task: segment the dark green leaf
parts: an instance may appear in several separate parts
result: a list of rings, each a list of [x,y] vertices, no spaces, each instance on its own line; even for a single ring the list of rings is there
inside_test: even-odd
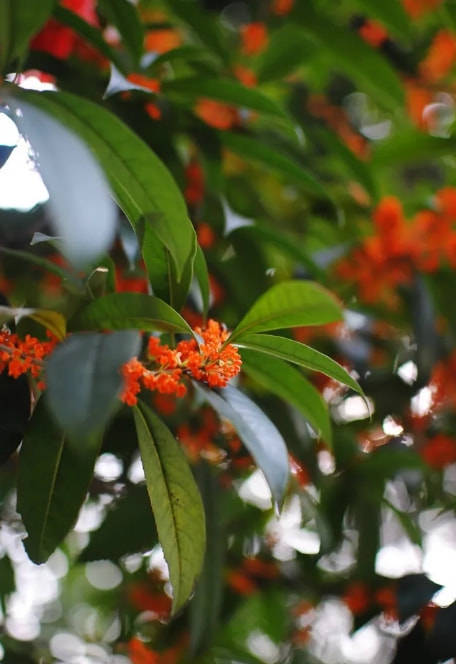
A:
[[[68,93],[20,91],[20,96],[30,103],[50,113],[86,140],[102,165],[116,195],[119,204],[134,227],[141,218],[153,226],[155,233],[170,252],[176,265],[178,277],[181,277],[184,267],[195,250],[195,233],[187,214],[186,206],[181,193],[166,167],[150,148],[145,143],[114,115],[97,104]],[[88,200],[82,199],[85,206]]]
[[[139,352],[140,338],[136,331],[124,331],[105,334],[87,333],[73,334],[57,347],[47,361],[46,370],[47,393],[49,406],[57,421],[76,447],[80,447],[82,453],[91,437],[98,436],[120,402],[118,398],[123,384],[123,379],[120,372],[122,365]]]
[[[98,0],[97,8],[111,24],[115,26],[119,32],[125,45],[132,55],[135,61],[139,60],[143,51],[144,31],[135,5],[127,0]]]
[[[8,248],[4,247],[0,247],[0,253],[35,265],[50,273],[54,274],[62,279],[62,285],[72,292],[80,293],[83,288],[81,280],[68,271],[48,260],[32,253]]]
[[[331,426],[327,407],[322,397],[313,385],[301,375],[301,373],[281,360],[273,357],[263,358],[258,353],[250,351],[242,351],[243,370],[250,376],[264,387],[298,409],[309,422],[317,434],[321,436],[329,446],[332,441]]]
[[[204,254],[200,246],[198,245],[194,264],[195,274],[200,290],[202,302],[203,314],[206,318],[209,307],[210,292],[208,268]]]
[[[77,313],[71,320],[71,330],[110,329],[120,330],[124,329],[157,330],[173,332],[192,333],[190,326],[174,309],[157,297],[139,293],[112,293],[93,301]]]
[[[407,14],[404,9],[402,4],[396,0],[383,0],[379,2],[376,0],[355,0],[361,9],[365,10],[370,18],[375,18],[381,21],[385,26],[393,31],[396,37],[402,40],[406,37],[410,37],[411,29],[411,24]]]
[[[340,320],[342,316],[341,308],[335,297],[328,291],[317,283],[309,281],[284,281],[272,287],[257,300],[231,333],[230,343],[237,339],[241,339],[248,333],[259,332],[291,327],[322,324]]]
[[[239,346],[274,356],[293,363],[311,370],[320,372],[348,386],[363,396],[363,391],[359,385],[343,367],[326,355],[316,350],[309,346],[287,338],[272,335],[262,334],[243,335],[242,341],[238,344]]]
[[[126,495],[119,498],[114,504],[109,506],[106,518],[98,529],[91,534],[90,541],[88,545],[79,556],[79,561],[84,562],[104,559],[117,560],[125,555],[152,549],[157,542],[157,535],[154,521],[146,488],[143,484],[136,486],[129,486]],[[135,527],[130,526],[134,523]]]
[[[418,614],[420,611],[442,587],[441,585],[432,581],[424,574],[409,574],[399,579],[397,587],[398,616],[401,623],[414,615]]]
[[[328,196],[328,192],[318,180],[314,177],[312,173],[296,161],[285,155],[278,152],[276,148],[270,147],[259,138],[246,135],[227,132],[222,132],[221,137],[222,143],[231,150],[243,157],[257,161],[260,164],[284,177],[287,181],[292,180],[303,187],[308,192],[326,199]]]
[[[30,416],[31,408],[31,396],[27,378],[24,374],[15,379],[4,370],[0,375],[0,464],[4,463],[16,449],[22,440]]]
[[[331,63],[331,67],[344,72],[354,80],[361,88],[369,94],[381,105],[396,111],[398,106],[402,106],[404,99],[403,87],[399,78],[395,71],[384,57],[368,45],[357,35],[349,32],[335,23],[330,14],[325,15],[322,11],[316,12],[310,2],[302,2],[297,4],[294,14],[295,18],[306,32],[315,42],[317,47],[328,54]]]
[[[197,389],[220,416],[229,420],[236,429],[240,437],[259,467],[263,472],[270,488],[273,498],[277,503],[281,502],[287,485],[289,473],[287,448],[285,442],[277,428],[259,407],[245,395],[238,390],[230,386],[220,390],[220,394],[194,383]]]
[[[187,0],[185,3],[180,0],[167,0],[167,3],[177,17],[188,25],[204,45],[223,60],[227,62],[228,56],[227,46],[224,42],[223,34],[215,18],[212,18],[208,12],[200,8],[199,4],[193,0]]]
[[[55,424],[48,411],[43,399],[41,399],[34,413],[21,449],[18,484],[18,510],[21,515],[28,534],[25,544],[26,551],[33,562],[38,563],[45,562],[68,533],[76,520],[88,488],[99,447],[98,441],[93,439],[85,447],[84,454],[80,454],[71,446],[67,442],[64,435]]]
[[[395,134],[387,139],[378,142],[373,154],[372,167],[381,169],[386,168],[391,169],[392,167],[401,166],[408,163],[413,164],[421,161],[425,162],[445,156],[454,154],[456,146],[456,138],[452,137],[444,138],[430,135],[426,133],[414,130],[401,130],[400,134]]]
[[[256,89],[248,88],[237,82],[229,79],[217,78],[206,78],[202,76],[195,76],[167,81],[163,83],[162,89],[165,94],[171,93],[185,96],[193,100],[200,98],[208,98],[236,105],[253,110],[280,117],[286,117],[284,110],[273,100]]]
[[[52,11],[56,0],[43,0],[37,3],[29,0],[1,0],[0,5],[0,68],[2,72],[10,71],[9,66],[14,66],[13,60],[23,55],[28,46],[28,42],[33,36],[41,28]]]
[[[313,44],[307,36],[304,30],[292,24],[288,24],[273,32],[267,49],[262,55],[259,65],[258,74],[259,81],[262,82],[277,79],[281,79],[285,76],[290,73],[306,59],[313,50]]]
[[[62,239],[62,250],[71,262],[78,266],[85,266],[109,249],[114,238],[116,223],[116,213],[108,183],[100,166],[87,146],[76,134],[53,117],[53,113],[36,108],[33,102],[36,97],[26,97],[27,101],[21,97],[20,102],[11,97],[8,101],[16,111],[20,110],[21,114],[15,118],[19,128],[29,139],[36,156],[40,173],[50,194],[49,206],[55,231]]]
[[[184,454],[176,440],[165,425],[148,406],[140,401],[134,412],[139,444],[150,500],[156,523],[159,539],[169,568],[170,578],[173,589],[173,613],[179,610],[190,596],[203,564],[205,545],[205,522],[204,509],[199,492]]]

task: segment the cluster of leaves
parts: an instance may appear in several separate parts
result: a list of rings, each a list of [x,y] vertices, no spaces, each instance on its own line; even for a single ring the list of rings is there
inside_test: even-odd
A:
[[[57,549],[64,552],[72,568],[61,589],[67,627],[72,602],[93,604],[102,620],[118,620],[115,636],[78,634],[103,646],[106,656],[128,656],[133,664],[164,662],[334,662],[334,652],[325,651],[320,623],[328,598],[338,598],[356,630],[367,624],[402,634],[390,661],[434,664],[456,655],[453,621],[456,603],[442,609],[431,601],[440,586],[421,572],[388,579],[378,562],[388,525],[417,546],[426,548],[424,521],[435,510],[450,515],[455,503],[451,472],[456,459],[455,313],[452,306],[456,249],[456,181],[453,162],[454,69],[456,65],[456,9],[452,0],[344,0],[335,7],[319,1],[263,0],[241,3],[177,0],[0,0],[0,109],[18,126],[49,193],[48,203],[26,213],[0,211],[2,305],[0,309],[0,460],[4,464],[3,521],[8,536],[23,527],[25,550],[33,563],[44,564]],[[51,661],[57,647],[50,637],[25,644],[6,622],[5,661]],[[82,577],[84,566],[104,560],[114,561],[124,580],[116,588],[95,594]],[[299,533],[308,543],[286,545],[276,511],[299,513]],[[0,582],[5,616],[11,615],[13,585],[10,558],[0,558]],[[75,522],[92,504],[103,517],[82,545]],[[261,505],[245,492],[258,467],[263,473],[272,500]],[[105,478],[96,464],[108,453],[120,465],[115,480]],[[170,577],[149,566],[161,545]],[[145,482],[136,482],[132,470],[139,451]],[[0,149],[1,164],[6,170],[12,147]],[[17,495],[17,513],[11,510],[11,495]]]

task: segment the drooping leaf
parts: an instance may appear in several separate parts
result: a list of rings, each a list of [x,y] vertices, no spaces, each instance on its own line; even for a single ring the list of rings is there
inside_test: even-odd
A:
[[[237,82],[229,79],[194,76],[171,80],[163,82],[162,89],[165,94],[175,94],[193,100],[204,97],[235,105],[279,117],[286,117],[284,110],[272,99],[256,89],[248,88]]]
[[[395,110],[403,104],[404,94],[402,85],[398,76],[393,68],[383,56],[368,45],[357,35],[337,25],[330,14],[326,14],[320,10],[316,11],[312,3],[308,2],[296,4],[293,16],[298,23],[315,42],[318,48],[326,51],[331,59],[332,67],[339,69],[349,76],[366,92],[370,95],[382,106]]]
[[[13,319],[17,322],[22,318],[28,317],[36,321],[55,335],[60,340],[64,340],[66,333],[66,321],[63,315],[58,312],[44,309],[24,308],[16,308],[0,306],[0,324]]]
[[[241,347],[267,354],[312,370],[320,372],[346,385],[357,392],[362,395],[363,391],[357,382],[343,367],[326,355],[306,345],[288,338],[265,334],[253,334],[244,336],[239,344]]]
[[[284,281],[272,287],[257,300],[241,320],[231,334],[230,343],[238,339],[240,340],[247,334],[284,328],[309,325],[317,325],[340,320],[342,316],[341,307],[333,295],[323,287],[311,281]]]
[[[270,147],[259,139],[251,136],[229,132],[223,132],[221,136],[222,143],[231,150],[243,157],[255,160],[267,168],[277,173],[288,180],[292,180],[303,187],[307,191],[312,194],[317,195],[323,198],[328,198],[328,192],[324,187],[314,176],[310,171],[286,155],[279,152],[275,148]]]
[[[115,26],[119,32],[125,45],[130,52],[136,62],[139,60],[143,51],[144,30],[135,5],[127,0],[98,0],[97,8],[113,26]]]
[[[105,519],[99,528],[91,534],[89,543],[79,556],[79,561],[84,562],[104,559],[117,560],[125,555],[152,549],[157,542],[157,533],[146,488],[144,485],[129,486],[126,495],[119,498],[109,509]],[[133,522],[135,527],[131,528]]]
[[[213,53],[220,57],[223,61],[227,61],[228,57],[228,53],[227,46],[224,41],[223,34],[216,20],[210,16],[207,11],[202,10],[197,2],[191,0],[183,3],[179,0],[167,0],[167,4],[175,15],[189,26],[203,44]]]
[[[148,406],[140,401],[134,412],[139,444],[150,500],[156,523],[159,539],[169,568],[170,578],[173,589],[173,613],[179,610],[190,596],[203,564],[205,545],[205,522],[204,509],[199,492],[184,454],[176,440],[169,430]]]
[[[200,385],[195,383],[196,388],[220,416],[229,420],[236,429],[240,437],[264,475],[269,486],[273,497],[277,504],[281,502],[287,485],[289,472],[287,448],[284,440],[277,428],[259,407],[250,399],[236,388],[229,386],[220,390],[219,394]]]
[[[50,113],[86,140],[99,160],[110,182],[119,204],[134,227],[141,218],[152,225],[157,236],[169,250],[176,265],[177,275],[181,277],[185,265],[195,250],[195,233],[187,214],[186,206],[181,193],[166,167],[150,148],[142,140],[114,115],[97,104],[72,94],[61,92],[36,92],[23,90],[15,93],[32,104]]]
[[[78,454],[72,446],[68,444],[65,436],[55,423],[43,399],[40,399],[25,436],[20,455],[18,486],[18,510],[21,515],[28,534],[24,545],[31,560],[37,564],[45,562],[68,533],[76,520],[88,488],[99,447],[99,440],[94,438],[85,447],[84,454]]]
[[[85,266],[109,249],[114,238],[116,223],[116,214],[109,187],[102,169],[85,143],[72,131],[55,119],[52,114],[36,108],[34,104],[21,98],[20,102],[11,97],[9,102],[16,112],[20,110],[20,115],[16,115],[15,120],[19,128],[29,139],[35,154],[40,173],[50,194],[49,205],[53,224],[56,234],[62,238],[62,250],[68,259],[77,266]]]
[[[120,370],[123,364],[138,354],[140,343],[139,333],[132,330],[105,334],[89,333],[74,333],[55,349],[46,363],[46,379],[48,403],[52,413],[61,427],[76,447],[83,451],[92,438],[98,436],[119,403],[118,397],[123,384],[123,380]]]
[[[2,72],[10,71],[9,66],[14,66],[13,59],[22,56],[28,45],[29,40],[41,28],[52,11],[56,0],[43,0],[37,3],[26,0],[3,0],[0,4],[0,68]]]
[[[72,330],[110,329],[119,330],[131,329],[150,330],[159,330],[173,332],[192,333],[190,326],[175,310],[163,301],[156,297],[140,293],[130,293],[124,292],[108,294],[93,301],[81,310],[71,319],[70,324]]]
[[[22,440],[31,412],[31,395],[27,377],[24,375],[14,378],[4,370],[0,375],[0,464],[3,464],[11,455],[15,451]]]
[[[327,407],[322,397],[313,385],[298,371],[280,359],[271,356],[263,359],[257,352],[243,350],[242,354],[243,362],[243,370],[251,377],[270,391],[283,399],[298,409],[310,423],[315,432],[321,436],[326,443],[330,445],[332,440],[331,425]]]

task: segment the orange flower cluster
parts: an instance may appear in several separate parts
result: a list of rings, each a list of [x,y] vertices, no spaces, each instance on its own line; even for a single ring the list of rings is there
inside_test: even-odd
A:
[[[17,378],[29,371],[34,378],[40,379],[42,371],[44,358],[52,352],[58,340],[47,330],[47,334],[49,341],[41,341],[35,337],[27,334],[24,340],[20,339],[18,335],[11,333],[7,328],[0,331],[0,373],[8,369],[8,375]],[[41,390],[44,386],[43,380],[37,384]]]
[[[261,22],[252,22],[241,27],[241,33],[240,31],[242,45],[241,48],[243,54],[248,56],[257,54],[264,50],[268,43],[268,34],[266,25]]]
[[[294,0],[273,0],[271,7],[271,12],[279,16],[284,16],[288,14],[292,9],[294,5]]]
[[[135,405],[141,387],[164,394],[174,394],[180,398],[186,394],[186,386],[182,381],[185,375],[191,376],[197,380],[207,383],[211,387],[225,387],[231,378],[239,373],[242,361],[237,349],[230,344],[223,346],[230,334],[217,322],[210,318],[206,328],[195,327],[195,334],[202,338],[200,345],[193,339],[180,341],[174,350],[166,345],[162,345],[157,337],[150,337],[147,350],[147,365],[143,364],[135,357],[128,361],[121,369],[125,382],[121,398],[127,405]]]
[[[174,664],[181,660],[183,654],[188,646],[188,637],[184,634],[175,645],[162,651],[152,650],[140,639],[136,637],[132,638],[128,643],[128,656],[133,664]]]
[[[175,29],[156,29],[158,30],[149,31],[146,35],[144,45],[146,51],[161,54],[179,47],[183,43],[180,35]]]
[[[203,169],[197,161],[194,160],[190,161],[185,170],[185,177],[186,183],[184,191],[184,195],[186,202],[190,205],[197,205],[203,201],[205,189],[205,181]]]
[[[403,5],[408,14],[413,18],[418,18],[422,15],[436,8],[441,4],[443,0],[402,0]]]
[[[352,152],[362,159],[368,158],[368,142],[363,136],[353,129],[345,112],[339,106],[331,105],[323,95],[316,94],[310,96],[307,106],[310,113],[316,117],[321,118],[340,138]]]
[[[206,98],[202,98],[197,101],[194,110],[195,114],[208,125],[220,130],[227,130],[238,124],[239,117],[237,109],[235,107],[228,104],[211,99]]]
[[[436,469],[443,469],[448,465],[456,462],[456,440],[444,434],[437,434],[428,440],[426,444],[419,450],[422,457],[429,466]]]
[[[425,58],[420,64],[419,70],[422,77],[426,82],[435,83],[447,75],[450,71],[456,62],[456,35],[449,30],[441,29],[434,37]]]
[[[48,53],[58,59],[66,59],[75,51],[82,41],[72,29],[51,18],[31,42],[31,48]],[[96,0],[61,0],[61,5],[67,9],[73,12],[88,23],[94,26],[98,26],[98,20],[95,7],[96,5]]]
[[[200,422],[197,427],[193,427],[186,423],[180,425],[177,430],[177,436],[179,440],[184,447],[190,459],[195,462],[200,456],[208,461],[218,463],[223,459],[224,453],[213,442],[215,437],[219,431],[219,423],[213,410],[209,408],[203,408],[200,413]]]
[[[342,597],[342,600],[354,615],[359,615],[365,612],[374,604],[381,608],[385,614],[391,619],[395,619],[397,615],[397,597],[396,592],[393,587],[389,586],[382,587],[373,592],[369,589],[365,583],[358,581],[354,581],[348,585],[345,592]]]
[[[355,281],[358,285],[361,298],[367,302],[376,301],[382,295],[389,296],[389,302],[394,303],[394,290],[398,285],[408,283],[415,271],[434,272],[444,263],[449,264],[452,268],[456,267],[456,188],[448,187],[437,192],[435,199],[435,210],[420,210],[408,224],[405,220],[401,204],[395,197],[385,197],[379,204],[373,214],[373,218],[376,234],[365,239],[361,246],[353,251],[350,256],[339,263],[337,269],[338,275],[345,279]]]
[[[375,20],[368,19],[359,27],[358,32],[363,40],[375,48],[381,47],[384,42],[388,40],[388,33],[381,23]]]

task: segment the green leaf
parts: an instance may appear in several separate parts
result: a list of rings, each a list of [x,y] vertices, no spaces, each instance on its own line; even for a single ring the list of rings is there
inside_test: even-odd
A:
[[[373,154],[372,163],[372,169],[380,169],[401,166],[408,163],[425,162],[445,156],[454,154],[456,147],[456,137],[451,137],[447,138],[432,136],[426,133],[415,130],[402,130],[399,134],[395,134],[387,139],[378,142]]]
[[[315,431],[330,446],[332,439],[331,425],[328,410],[325,402],[314,386],[298,371],[280,359],[271,357],[264,359],[255,352],[249,351],[242,351],[243,371],[264,387],[298,409],[309,422]]]
[[[402,41],[405,36],[409,38],[411,34],[411,24],[408,16],[404,9],[402,4],[396,0],[383,0],[379,2],[376,0],[355,0],[361,9],[366,11],[369,18],[375,18],[381,21],[387,27],[393,31],[398,38]]]
[[[231,386],[221,389],[219,394],[196,383],[196,388],[220,416],[229,420],[236,429],[240,437],[264,475],[269,486],[274,500],[280,504],[282,500],[288,481],[289,472],[287,448],[282,436],[276,427],[260,408],[243,393]]]
[[[98,436],[120,402],[118,398],[123,384],[123,380],[120,370],[123,364],[138,353],[140,346],[140,335],[134,331],[124,331],[105,334],[87,333],[73,334],[54,350],[46,364],[46,378],[48,403],[52,413],[61,427],[82,454],[92,436]]]
[[[346,385],[360,394],[364,394],[360,386],[343,367],[326,355],[302,343],[286,338],[272,335],[262,334],[245,335],[238,345],[241,347],[267,354],[312,370],[320,372]]]
[[[203,316],[207,317],[209,306],[210,294],[209,277],[207,263],[203,252],[200,246],[198,245],[194,264],[195,274],[200,290],[202,300]]]
[[[152,549],[157,542],[157,534],[145,485],[137,485],[129,486],[126,495],[119,498],[114,504],[109,506],[106,518],[98,529],[91,534],[89,543],[80,555],[78,561],[83,562],[105,559],[116,560],[125,555]],[[130,527],[134,521],[135,528]]]
[[[224,61],[228,61],[228,51],[227,46],[224,42],[224,36],[220,28],[217,20],[211,17],[210,13],[201,9],[198,3],[193,0],[183,2],[180,0],[166,0],[166,3],[177,17],[188,25],[206,47]]]
[[[0,464],[4,464],[17,448],[23,438],[31,412],[31,393],[26,374],[15,378],[8,375],[7,371],[5,370],[0,373]]]
[[[192,333],[190,326],[176,311],[165,302],[154,296],[138,293],[111,293],[93,301],[81,310],[70,320],[71,330],[110,329],[123,330],[128,329],[151,330],[158,330],[172,332]]]
[[[248,333],[259,332],[292,327],[310,325],[317,325],[341,320],[342,314],[340,305],[334,296],[328,291],[317,283],[309,281],[284,281],[272,287],[257,300],[232,332],[229,340],[230,344],[236,339],[240,339]]]
[[[159,539],[169,568],[170,578],[173,589],[173,613],[177,612],[189,598],[203,564],[205,545],[205,518],[202,500],[185,456],[176,440],[169,430],[150,408],[141,402],[133,409],[139,444],[150,500],[156,523]]]
[[[42,27],[52,11],[56,0],[43,0],[37,3],[29,0],[1,0],[0,5],[0,67],[2,72],[10,71],[9,67],[14,65],[13,60],[23,55],[27,48],[29,41]]]
[[[59,340],[63,340],[66,335],[66,321],[62,314],[51,310],[28,308],[13,308],[4,306],[0,306],[0,324],[13,319],[17,322],[22,318],[28,317],[34,320],[53,333]]]
[[[237,82],[229,79],[194,76],[163,82],[162,89],[165,94],[174,94],[186,96],[193,100],[204,97],[235,105],[279,117],[286,117],[285,111],[272,99],[256,89],[248,88]]]
[[[110,189],[102,169],[85,143],[75,133],[53,117],[54,113],[35,108],[33,101],[35,97],[26,97],[27,101],[21,96],[20,101],[10,96],[8,102],[16,112],[15,120],[20,130],[30,141],[38,163],[39,170],[50,196],[48,205],[56,234],[62,238],[62,250],[66,257],[77,266],[84,267],[109,249],[114,238],[116,223],[116,211],[111,196]]]
[[[98,0],[97,8],[111,24],[115,26],[119,32],[125,45],[137,63],[143,52],[144,30],[135,5],[127,0]]]
[[[223,145],[242,157],[254,160],[289,181],[290,179],[299,184],[308,192],[326,199],[329,197],[327,190],[313,175],[313,174],[296,161],[285,155],[278,152],[276,148],[270,147],[258,137],[254,137],[243,134],[238,134],[230,132],[222,132],[220,138]]]
[[[116,66],[120,71],[125,71],[124,63],[117,53],[104,39],[100,29],[90,24],[74,12],[67,9],[63,6],[57,5],[54,11],[54,15],[57,20],[63,24],[71,28],[85,41],[97,50]]]
[[[20,260],[28,262],[56,275],[62,279],[62,285],[72,292],[79,293],[83,290],[83,285],[81,280],[70,272],[64,269],[52,262],[35,254],[28,252],[6,248],[7,247],[0,247],[0,253]]]
[[[281,79],[296,69],[312,52],[313,48],[313,44],[302,29],[290,23],[273,32],[270,39],[268,47],[261,57],[258,72],[258,78],[261,83],[270,80]]]
[[[344,72],[354,80],[360,88],[372,96],[379,105],[396,111],[398,106],[402,106],[404,101],[404,93],[402,84],[396,72],[384,57],[368,45],[357,35],[337,25],[330,14],[325,14],[320,10],[316,12],[310,2],[302,2],[297,4],[293,16],[306,32],[315,41],[316,47],[328,53],[331,69],[338,69]]]
[[[117,117],[97,104],[72,94],[61,92],[37,92],[21,90],[15,93],[30,103],[50,113],[86,140],[99,160],[110,182],[120,206],[134,227],[141,218],[151,225],[162,243],[168,248],[176,265],[179,280],[186,264],[195,251],[195,232],[187,214],[186,204],[180,191],[166,167],[150,148]],[[81,198],[85,206],[88,200]]]
[[[72,446],[68,444],[63,433],[58,429],[42,398],[36,408],[24,439],[20,454],[18,485],[18,510],[21,515],[28,534],[24,545],[31,560],[37,564],[45,562],[68,533],[76,520],[88,488],[99,447],[99,441],[93,438],[83,454],[78,454]]]

